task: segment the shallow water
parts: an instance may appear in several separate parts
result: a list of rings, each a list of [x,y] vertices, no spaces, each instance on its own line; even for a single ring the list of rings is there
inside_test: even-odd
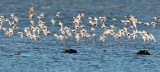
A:
[[[35,42],[26,37],[22,39],[15,33],[11,38],[6,37],[3,31],[0,29],[0,64],[0,72],[141,72],[160,72],[160,56],[159,45],[160,37],[159,39],[160,33],[159,33],[160,27],[157,23],[155,30],[151,27],[139,26],[139,29],[142,30],[144,29],[152,33],[156,37],[157,41],[156,43],[150,42],[143,43],[142,38],[135,41],[131,40],[124,40],[127,38],[123,38],[119,40],[114,40],[114,38],[107,39],[106,43],[102,45],[98,42],[93,41],[86,45],[81,39],[81,42],[73,45],[68,46],[64,43],[63,45],[58,44],[56,40],[50,35],[46,37],[42,35],[42,39]],[[83,21],[87,26],[88,22],[87,16],[93,16],[102,16],[104,15],[108,17],[113,17],[117,18],[117,21],[108,21],[106,24],[114,23],[116,27],[122,27],[120,20],[125,18],[124,16],[131,14],[135,16],[138,20],[143,21],[147,21],[152,22],[152,17],[160,15],[160,1],[156,0],[118,0],[120,1],[114,0],[37,0],[24,0],[26,1],[20,0],[0,0],[0,14],[6,17],[10,17],[10,13],[15,13],[20,19],[18,26],[21,28],[17,31],[23,31],[24,27],[29,26],[28,13],[29,7],[33,6],[37,14],[44,12],[45,16],[44,20],[52,33],[57,33],[58,26],[52,26],[49,20],[53,17],[56,18],[55,15],[57,11],[62,12],[62,18],[64,25],[73,27],[72,26],[73,16],[77,15],[77,13],[84,12],[86,16]],[[141,56],[134,54],[141,49],[145,49],[149,51],[152,55],[145,56]],[[62,53],[64,48],[72,48],[77,50],[79,52],[76,54],[68,54]],[[15,52],[20,52],[22,55],[11,55]]]

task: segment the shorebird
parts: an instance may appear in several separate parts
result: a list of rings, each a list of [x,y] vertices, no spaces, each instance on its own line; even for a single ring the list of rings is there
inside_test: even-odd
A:
[[[136,28],[137,30],[136,22],[137,24],[137,19],[135,19],[135,17],[131,15],[130,14],[129,19],[132,23],[135,29]]]
[[[116,28],[113,23],[112,25],[111,23],[110,27],[111,31],[115,31],[116,29]]]
[[[79,25],[81,21],[80,20],[77,16],[72,18],[74,19],[73,22],[75,25]]]
[[[102,29],[106,28],[104,21],[101,26]]]
[[[137,38],[137,34],[136,31],[133,31],[132,36],[133,36],[133,40],[135,40]]]
[[[59,19],[61,15],[61,12],[56,12],[56,15]]]
[[[66,29],[66,32],[68,36],[72,36],[72,33],[70,29]]]
[[[155,22],[157,19],[157,17],[152,17],[152,18]]]
[[[35,12],[34,11],[34,7],[30,7],[29,11],[28,12],[29,16],[29,20],[32,20],[33,15]]]
[[[13,29],[9,28],[8,32],[9,30],[9,36],[10,38],[13,34]]]
[[[54,25],[56,22],[53,17],[51,20],[52,25]]]
[[[54,34],[53,37],[57,39],[58,39],[58,34]]]
[[[129,33],[127,33],[127,36],[129,40],[131,38],[131,34]]]
[[[101,43],[104,43],[105,41],[105,35],[101,34],[103,35],[100,35],[99,39]]]
[[[154,29],[156,24],[155,22],[151,22],[151,24],[153,27]]]
[[[80,38],[80,34],[78,32],[75,36],[76,42],[79,42]]]
[[[94,32],[95,32],[95,28],[93,27],[91,27],[91,31]]]
[[[31,25],[34,26],[35,21],[31,20],[30,21]]]
[[[117,39],[120,39],[122,35],[119,33],[117,33],[113,36]]]
[[[107,35],[111,34],[111,30],[109,29],[104,29],[103,34],[106,35]]]
[[[27,27],[25,29],[24,27],[24,32],[25,32],[27,37],[30,37],[31,35],[30,29],[31,28]]]
[[[81,17],[84,17],[86,15],[83,13],[81,13]]]
[[[43,26],[43,29],[42,29],[44,36],[46,36],[50,33],[51,33],[48,29],[48,27],[47,26]]]
[[[127,23],[131,23],[130,22],[129,20],[121,20],[122,23],[126,26]]]
[[[151,24],[148,22],[144,22],[144,25],[149,26]]]
[[[14,14],[14,13],[11,13],[10,15],[13,20],[15,15]]]
[[[3,30],[4,30],[6,35],[9,37],[11,37],[13,34],[13,29],[9,28],[7,31],[4,27]]]
[[[45,15],[43,11],[40,15],[40,16],[42,19]]]
[[[75,36],[77,34],[77,30],[73,30],[75,29],[71,30],[71,31]]]
[[[60,21],[59,20],[59,24],[61,28],[63,27],[63,23]]]
[[[39,36],[40,34],[41,29],[40,28],[36,26],[36,30],[38,34]]]
[[[0,16],[0,22],[3,23],[5,22],[5,20],[4,16]]]
[[[22,39],[23,37],[23,32],[18,32],[18,34]]]
[[[120,29],[118,33],[122,36],[125,36],[125,31],[122,29]]]
[[[19,21],[19,18],[16,16],[13,17],[14,21],[16,21],[17,25]]]
[[[150,34],[150,39],[155,42],[156,42],[156,40],[154,36],[150,33],[149,36]]]
[[[63,35],[59,35],[58,38],[59,42],[60,40],[61,46],[63,44],[62,41],[64,40],[64,36]]]

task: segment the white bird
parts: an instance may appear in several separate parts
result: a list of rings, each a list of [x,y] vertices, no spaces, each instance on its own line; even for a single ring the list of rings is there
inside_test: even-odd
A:
[[[34,12],[34,8],[32,7],[31,6],[28,12],[29,16],[29,20],[31,20],[33,16]]]
[[[113,23],[112,25],[111,23],[110,27],[111,31],[115,31],[116,29],[116,28]]]
[[[156,42],[156,40],[154,36],[150,33],[150,39],[155,42]]]
[[[95,38],[95,42],[96,40],[96,35],[97,37],[96,33],[93,33],[92,36],[93,37]]]
[[[35,42],[39,36],[38,36],[35,34],[32,35],[32,36],[34,40]]]
[[[58,38],[59,41],[60,39],[61,43],[64,39],[64,36],[63,35],[59,35]]]
[[[12,17],[14,18],[14,21],[16,21],[17,24],[19,22],[19,18],[16,16]]]
[[[100,16],[99,18],[101,22],[106,22],[107,18],[104,16]]]
[[[34,26],[35,21],[31,20],[30,21],[31,25]]]
[[[91,27],[91,31],[94,32],[95,32],[95,28],[93,27]]]
[[[113,36],[117,39],[120,39],[122,35],[119,33],[117,33]]]
[[[53,17],[51,21],[52,25],[54,25],[56,21],[55,21]]]
[[[81,17],[84,17],[85,14],[83,13],[81,13]]]
[[[133,31],[132,35],[134,40],[138,37],[137,36],[136,31]]]
[[[149,26],[151,24],[148,22],[144,22],[144,25]]]
[[[94,17],[94,21],[98,22],[98,18],[96,17]]]
[[[60,20],[59,23],[60,27],[63,27],[63,24]]]
[[[42,12],[40,15],[42,18],[46,15]]]
[[[103,35],[100,35],[99,39],[101,43],[104,43],[105,41],[105,35],[101,34]]]
[[[129,20],[121,20],[122,23],[126,26],[127,23],[131,23],[130,22]]]
[[[73,17],[74,21],[73,19],[73,23],[79,25],[81,21],[81,19],[80,21],[78,17]]]
[[[57,39],[58,39],[58,34],[54,34],[53,37]]]
[[[68,36],[72,36],[72,33],[70,29],[66,29],[66,32]]]
[[[142,38],[145,43],[147,39],[147,37],[143,35]]]
[[[13,20],[15,15],[13,14],[15,13],[10,13],[12,14],[10,15]]]
[[[151,24],[153,27],[154,29],[156,24],[155,22],[151,22]]]
[[[13,34],[13,29],[9,28],[5,33],[8,37],[11,37]]]
[[[80,38],[80,34],[78,32],[75,36],[76,42],[79,42]]]
[[[104,21],[101,26],[102,29],[106,28]]]
[[[136,23],[141,24],[143,23],[139,21]]]
[[[72,34],[73,32],[75,36],[77,34],[77,30],[73,30],[75,29],[71,30]]]
[[[128,33],[128,30],[125,26],[124,29],[125,33]]]
[[[154,21],[155,20],[156,22],[157,18],[158,17],[152,17]]]
[[[109,29],[105,29],[103,33],[104,35],[108,35],[111,34],[111,30]]]
[[[135,29],[136,28],[137,30],[136,22],[137,24],[137,19],[135,19],[135,17],[131,15],[130,15],[129,19],[132,23]]]
[[[9,28],[9,33],[11,37],[13,34],[13,29]]]
[[[4,20],[9,23],[11,21],[7,18]]]
[[[5,33],[6,31],[8,30],[4,27],[2,28]]]
[[[18,34],[22,39],[23,37],[23,32],[18,32]]]
[[[121,30],[120,28],[119,33],[121,36],[125,36],[125,32],[122,28]]]
[[[77,17],[80,22],[81,19],[81,14],[78,14]]]
[[[131,38],[131,34],[129,33],[127,33],[127,36],[129,40]]]
[[[59,18],[60,18],[61,12],[56,12],[56,16]]]
[[[41,31],[39,27],[36,27],[36,28],[38,35],[40,35],[40,31]]]
[[[102,23],[103,21],[103,17],[101,15],[99,18]]]

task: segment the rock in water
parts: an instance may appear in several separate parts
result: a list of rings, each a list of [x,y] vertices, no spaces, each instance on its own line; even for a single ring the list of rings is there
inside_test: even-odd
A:
[[[141,50],[136,53],[138,55],[152,55],[146,50]]]
[[[77,51],[73,49],[66,49],[62,52],[65,53],[77,53]]]

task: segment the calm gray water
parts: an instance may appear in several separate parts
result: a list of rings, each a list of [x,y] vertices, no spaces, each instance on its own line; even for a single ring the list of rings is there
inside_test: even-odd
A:
[[[98,42],[91,42],[88,44],[81,43],[75,44],[69,47],[64,44],[62,45],[56,43],[57,41],[50,35],[46,37],[42,35],[42,39],[37,41],[31,40],[25,36],[22,40],[16,33],[10,38],[6,37],[4,31],[0,30],[0,72],[160,72],[160,54],[159,45],[160,37],[159,39],[160,33],[159,34],[160,27],[159,23],[154,30],[152,27],[140,26],[139,25],[139,29],[143,30],[144,29],[154,34],[157,41],[156,43],[150,42],[143,43],[142,39],[138,39],[134,41],[132,40],[126,40],[123,38],[119,40],[115,40],[111,36],[111,39],[107,39],[106,43],[102,45]],[[117,21],[108,21],[107,24],[114,23],[116,27],[121,27],[122,22],[121,24],[120,20],[125,18],[125,16],[130,14],[135,16],[138,20],[143,21],[147,21],[152,22],[152,17],[160,15],[160,0],[0,0],[0,14],[6,17],[10,17],[10,14],[13,13],[18,16],[20,20],[18,26],[20,29],[16,32],[23,31],[24,27],[29,26],[28,13],[29,7],[33,6],[35,10],[36,14],[40,14],[41,12],[45,12],[45,18],[43,19],[49,27],[52,33],[56,33],[59,26],[51,26],[50,20],[52,17],[56,18],[55,14],[58,11],[62,12],[62,18],[64,25],[68,26],[72,26],[73,16],[74,16],[81,12],[85,13],[84,23],[88,24],[87,23],[88,21],[87,17],[92,16],[92,17],[97,16],[102,16],[104,15],[108,17],[113,17],[117,18]],[[153,55],[144,56],[140,56],[135,54],[138,50],[145,49],[149,51]],[[77,50],[79,52],[76,54],[68,54],[62,53],[64,48],[72,48]],[[15,52],[20,52],[22,55],[10,55]]]

